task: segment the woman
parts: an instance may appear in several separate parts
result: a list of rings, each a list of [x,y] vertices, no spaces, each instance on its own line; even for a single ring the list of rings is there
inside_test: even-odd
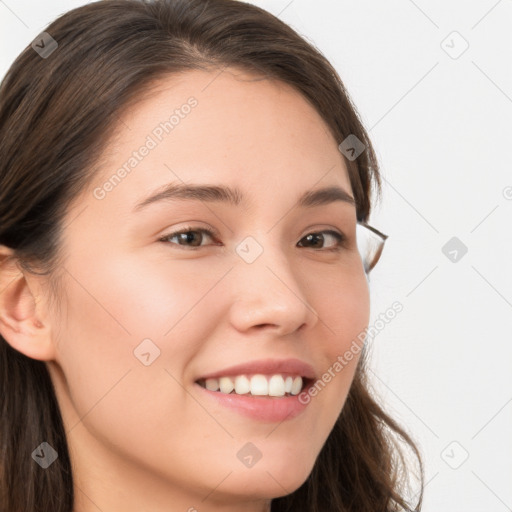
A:
[[[324,57],[283,22],[255,6],[230,0],[169,0],[165,1],[105,0],[70,11],[51,24],[13,63],[0,89],[0,251],[1,461],[1,503],[4,510],[73,512],[133,510],[246,511],[381,511],[421,509],[421,490],[416,504],[408,503],[402,479],[406,467],[395,435],[400,436],[416,454],[423,479],[420,455],[412,440],[379,406],[366,380],[364,339],[369,319],[368,273],[377,261],[386,237],[368,226],[372,191],[379,191],[378,167],[372,145],[337,74]]]

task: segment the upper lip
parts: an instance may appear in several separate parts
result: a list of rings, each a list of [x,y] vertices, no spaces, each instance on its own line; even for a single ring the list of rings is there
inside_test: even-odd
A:
[[[200,379],[215,378],[226,376],[233,376],[247,374],[277,374],[286,373],[311,379],[315,379],[315,373],[314,369],[310,364],[295,358],[287,359],[266,359],[256,360],[235,365],[201,376]]]

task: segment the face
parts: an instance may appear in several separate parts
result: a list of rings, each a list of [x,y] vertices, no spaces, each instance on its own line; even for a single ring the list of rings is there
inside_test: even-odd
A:
[[[353,197],[348,174],[336,141],[315,109],[298,93],[283,83],[262,79],[231,69],[220,74],[197,70],[161,81],[156,92],[121,115],[118,132],[109,144],[93,182],[71,205],[64,226],[61,312],[54,312],[55,359],[48,363],[64,419],[82,511],[95,504],[105,510],[160,510],[171,499],[177,510],[215,510],[217,506],[244,502],[245,510],[259,510],[271,498],[291,493],[305,481],[345,402],[358,360],[357,354],[338,372],[332,367],[369,323],[369,291],[356,243],[356,207],[342,195]],[[238,194],[220,194],[218,190],[170,191],[158,200],[147,199],[170,185],[229,187]],[[335,197],[325,194],[310,204],[299,199],[326,186],[342,189]],[[317,385],[318,393],[296,395],[302,383],[295,377],[303,377],[302,387]],[[265,386],[271,377],[270,392],[281,396],[265,396]],[[241,393],[226,394],[233,384]],[[330,380],[322,377],[331,368]]]

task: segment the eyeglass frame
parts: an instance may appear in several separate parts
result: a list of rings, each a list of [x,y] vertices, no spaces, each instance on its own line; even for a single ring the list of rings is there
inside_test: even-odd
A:
[[[367,276],[376,265],[380,259],[385,243],[389,236],[383,233],[374,227],[363,221],[357,221],[356,224],[366,229],[371,233],[373,238],[378,240],[379,244],[377,250],[373,259],[368,265],[365,258],[362,254],[362,259],[365,273]]]

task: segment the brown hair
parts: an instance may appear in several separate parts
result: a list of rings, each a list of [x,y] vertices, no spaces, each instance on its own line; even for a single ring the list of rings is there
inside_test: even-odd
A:
[[[377,160],[368,136],[338,74],[323,55],[282,21],[255,5],[232,0],[103,0],[69,11],[50,24],[46,30],[59,46],[44,59],[29,45],[12,64],[0,87],[0,244],[12,249],[23,270],[48,275],[53,288],[57,281],[62,220],[71,201],[89,184],[100,156],[118,122],[120,111],[138,102],[156,81],[171,74],[196,69],[211,70],[229,66],[281,80],[295,88],[315,107],[339,143],[352,133],[367,146],[364,152],[353,162],[344,156],[357,206],[357,219],[364,222],[369,218],[372,192],[381,193]],[[405,494],[406,463],[397,439],[412,449],[419,463],[421,488],[415,510],[421,510],[424,476],[420,453],[408,434],[382,409],[366,378],[367,352],[364,348],[344,407],[304,484],[292,494],[272,500],[272,511],[317,512],[336,511],[379,512],[411,509]],[[74,502],[72,473],[64,427],[50,376],[44,362],[25,357],[0,337],[0,508],[12,512],[72,512]],[[58,459],[43,472],[30,455],[45,440],[58,452]]]

